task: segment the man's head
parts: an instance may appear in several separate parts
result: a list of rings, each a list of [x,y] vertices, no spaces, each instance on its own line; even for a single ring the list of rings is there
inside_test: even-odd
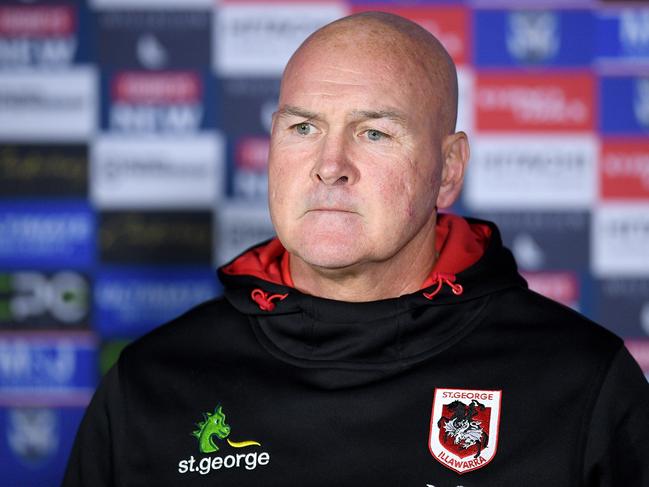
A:
[[[434,252],[420,247],[432,244],[437,207],[449,207],[459,194],[468,153],[466,135],[454,132],[457,102],[457,81],[454,65],[441,44],[423,28],[401,17],[382,13],[366,13],[343,18],[320,29],[306,40],[289,61],[282,80],[278,110],[273,119],[269,165],[269,204],[274,225],[280,239],[289,252],[307,265],[325,272],[387,262],[405,253]]]

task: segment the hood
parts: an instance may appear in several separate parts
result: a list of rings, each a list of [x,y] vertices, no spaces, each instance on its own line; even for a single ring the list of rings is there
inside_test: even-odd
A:
[[[439,215],[436,230],[436,250],[439,256],[430,274],[417,292],[385,300],[355,303],[332,300],[304,294],[294,288],[289,269],[289,255],[276,238],[251,248],[220,269],[219,273],[226,299],[239,311],[248,316],[259,341],[274,356],[299,367],[383,371],[404,368],[439,352],[460,340],[478,324],[490,295],[514,287],[527,286],[518,273],[512,255],[502,244],[498,230],[493,223],[450,215]]]

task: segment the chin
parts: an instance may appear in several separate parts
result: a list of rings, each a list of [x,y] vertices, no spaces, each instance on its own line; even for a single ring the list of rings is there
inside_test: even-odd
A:
[[[348,267],[363,261],[366,256],[366,249],[361,243],[361,239],[353,237],[349,234],[337,237],[336,235],[328,234],[324,237],[315,235],[308,236],[300,240],[299,245],[295,246],[293,252],[306,263],[312,266],[328,269],[338,269]]]

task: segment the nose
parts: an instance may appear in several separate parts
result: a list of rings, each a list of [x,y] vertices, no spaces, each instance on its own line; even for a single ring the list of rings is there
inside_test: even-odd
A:
[[[318,155],[318,159],[312,171],[312,177],[325,184],[333,186],[353,184],[358,178],[358,170],[350,157],[348,144],[344,137],[329,133],[323,140],[321,149]]]

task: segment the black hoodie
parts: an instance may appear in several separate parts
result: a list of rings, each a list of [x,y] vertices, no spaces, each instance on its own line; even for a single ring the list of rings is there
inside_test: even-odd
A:
[[[131,344],[103,380],[80,427],[63,486],[357,486],[476,487],[649,486],[649,463],[645,449],[649,433],[649,385],[619,338],[571,310],[528,290],[493,224],[441,216],[438,231],[439,260],[421,291],[392,299],[362,303],[339,302],[303,294],[291,286],[287,254],[276,239],[252,249],[219,271],[226,297],[209,301]]]

